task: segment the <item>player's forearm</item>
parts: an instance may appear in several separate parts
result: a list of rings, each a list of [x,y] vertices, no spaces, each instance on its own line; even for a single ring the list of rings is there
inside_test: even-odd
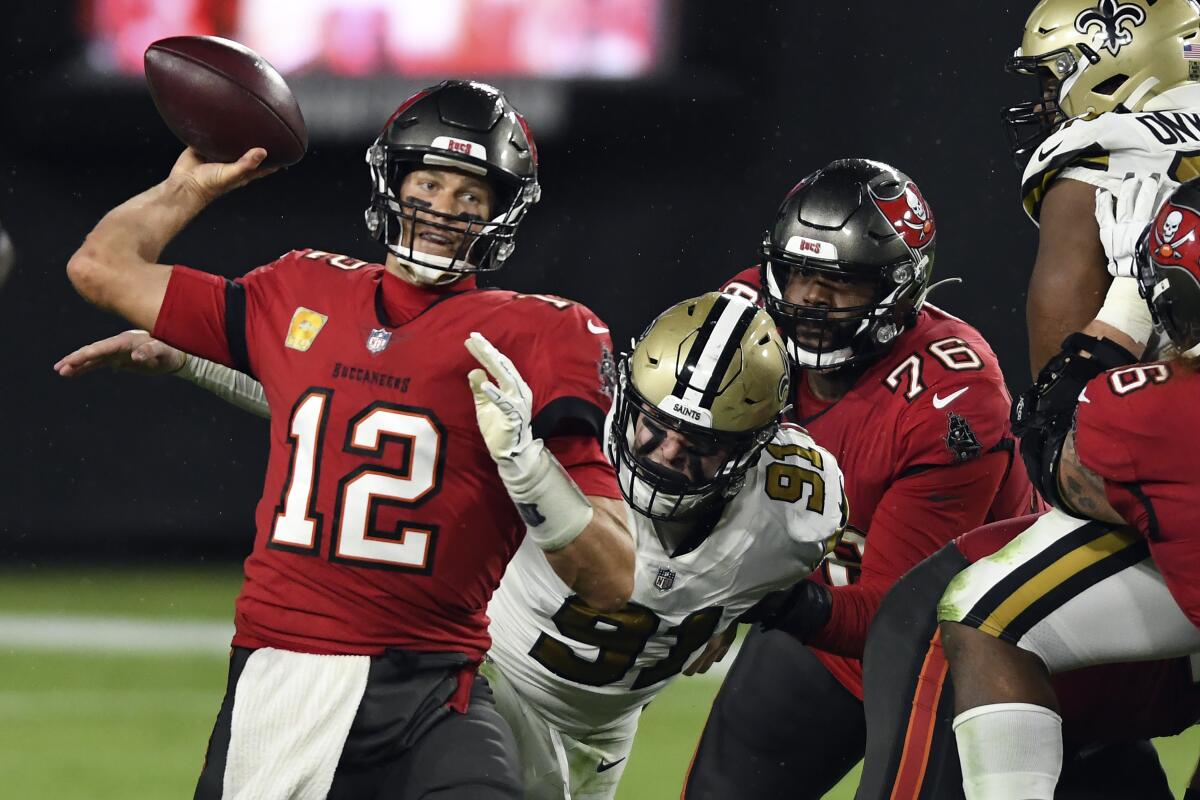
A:
[[[68,275],[78,292],[90,302],[120,314],[144,329],[152,329],[170,271],[156,262],[163,249],[207,204],[203,197],[183,180],[169,179],[130,199],[108,212],[90,233],[68,263]]]
[[[561,549],[546,552],[547,560],[558,575],[569,586],[590,606],[600,611],[614,611],[625,605],[632,593],[635,555],[632,538],[626,526],[625,506],[622,501],[589,495],[588,500],[593,509],[592,519],[576,539]]]
[[[156,262],[165,246],[200,213],[209,202],[206,196],[186,179],[171,177],[135,196],[108,212],[88,237],[89,241],[117,257],[134,258],[149,262]]]
[[[1046,362],[1058,352],[1064,338],[1069,334],[1081,330],[1096,317],[1102,306],[1111,281],[1095,218],[1095,187],[1079,181],[1064,179],[1055,182],[1047,193],[1041,210],[1038,252],[1030,279],[1027,297],[1027,318],[1030,352],[1031,372],[1035,377]]]
[[[1112,507],[1107,498],[1103,478],[1085,467],[1080,460],[1076,448],[1074,433],[1067,435],[1059,460],[1058,480],[1059,484],[1059,495],[1070,508],[1064,509],[1083,517],[1118,524],[1128,524],[1124,518]]]
[[[263,418],[270,418],[270,410],[266,400],[262,385],[249,376],[231,368],[196,356],[186,356],[184,366],[173,374],[210,392],[230,404]]]

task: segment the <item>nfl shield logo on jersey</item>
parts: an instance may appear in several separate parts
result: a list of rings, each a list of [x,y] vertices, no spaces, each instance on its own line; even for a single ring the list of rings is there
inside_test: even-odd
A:
[[[366,347],[371,354],[378,354],[388,347],[392,333],[384,328],[378,328],[372,329],[366,341]]]
[[[659,590],[665,592],[672,588],[676,577],[676,573],[668,567],[658,569],[654,582],[654,586]]]

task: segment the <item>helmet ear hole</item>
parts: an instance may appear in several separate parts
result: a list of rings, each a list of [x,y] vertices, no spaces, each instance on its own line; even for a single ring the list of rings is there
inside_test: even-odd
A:
[[[1118,93],[1123,85],[1129,80],[1129,76],[1124,74],[1118,74],[1112,76],[1093,88],[1094,93],[1105,96],[1112,96]]]

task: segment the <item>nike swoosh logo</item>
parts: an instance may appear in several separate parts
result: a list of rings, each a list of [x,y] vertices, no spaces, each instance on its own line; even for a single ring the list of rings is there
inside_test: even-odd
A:
[[[1078,397],[1078,403],[1090,403],[1090,399],[1086,395],[1086,386],[1080,393]]]
[[[586,322],[587,329],[593,334],[599,335],[604,334],[609,332],[609,328],[598,325],[589,318]]]
[[[970,389],[970,387],[964,387],[942,398],[936,392],[932,399],[933,406],[937,409],[943,409],[960,396]]]
[[[597,773],[602,773],[618,765],[626,759],[624,757],[613,762],[601,761],[597,768]]]
[[[1048,149],[1044,148],[1040,150],[1038,156],[1040,160],[1045,160],[1062,146],[1061,140],[1058,144]]]

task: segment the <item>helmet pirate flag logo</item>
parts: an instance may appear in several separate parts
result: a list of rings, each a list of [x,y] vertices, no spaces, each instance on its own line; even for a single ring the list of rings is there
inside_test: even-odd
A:
[[[917,251],[929,244],[932,240],[935,232],[935,223],[930,207],[915,184],[910,181],[904,183],[899,194],[889,198],[877,194],[875,189],[871,187],[870,192],[873,202],[895,231],[912,250]]]
[[[1155,254],[1160,260],[1170,258],[1181,259],[1186,255],[1185,250],[1194,249],[1200,250],[1197,241],[1196,231],[1200,221],[1200,216],[1190,209],[1176,206],[1167,202],[1159,212],[1154,231],[1156,242]],[[1187,232],[1182,231],[1186,226]],[[1184,247],[1191,244],[1191,248]]]

